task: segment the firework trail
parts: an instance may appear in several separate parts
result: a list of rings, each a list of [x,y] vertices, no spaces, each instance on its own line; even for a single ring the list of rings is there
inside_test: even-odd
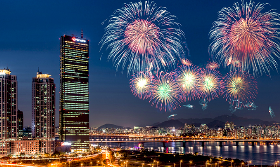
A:
[[[200,80],[200,69],[197,67],[192,65],[192,66],[183,65],[183,66],[178,67],[175,71],[175,77],[176,82],[180,85],[182,89],[185,93],[187,97],[188,100],[199,98],[200,94],[200,88],[199,90]]]
[[[169,73],[159,72],[159,74],[154,77],[148,87],[149,91],[149,94],[150,102],[154,105],[161,110],[168,111],[174,110],[178,107],[181,102],[185,102],[186,98],[183,91],[177,82],[175,82],[174,77],[174,73]]]
[[[168,115],[168,119],[173,118],[174,120],[174,117],[178,114],[173,114],[169,116]]]
[[[269,105],[269,112],[272,119],[273,117],[274,119],[275,115],[271,107]]]
[[[254,77],[251,75],[245,72],[241,72],[235,71],[237,72],[231,72],[226,75],[224,81],[225,79],[225,89],[223,93],[226,99],[232,106],[236,106],[237,108],[241,108],[245,104],[249,102],[251,102],[256,98],[257,90],[257,83]]]
[[[147,71],[151,64],[154,69],[156,70],[176,65],[176,60],[181,60],[184,56],[184,49],[181,41],[184,36],[183,32],[179,28],[179,24],[174,21],[176,17],[168,12],[165,8],[156,6],[156,3],[147,1],[141,2],[129,3],[120,9],[116,10],[109,20],[103,37],[100,42],[101,44],[101,49],[105,47],[110,50],[108,58],[112,60],[117,69],[120,65],[124,69],[128,69],[128,73],[132,72],[132,73],[140,71]]]
[[[259,106],[256,106],[254,102],[250,102],[244,105],[246,106],[243,106],[249,109],[247,110],[257,110],[255,109]]]
[[[182,105],[190,109],[193,109],[194,106],[190,104],[186,104],[188,105]]]
[[[210,101],[213,99],[218,97],[221,93],[224,87],[223,81],[221,76],[219,72],[215,70],[207,69],[201,71],[200,80],[198,87],[200,90],[201,97],[206,101]]]
[[[205,99],[201,99],[199,103],[201,106],[202,104],[202,110],[203,110],[207,109],[208,105],[208,101]]]
[[[230,109],[231,113],[233,113],[237,110],[242,110],[243,108],[242,102],[241,102],[238,100],[232,100],[232,102],[230,104],[229,111]]]
[[[141,99],[145,97],[146,93],[148,93],[148,85],[149,85],[151,81],[152,75],[148,73],[145,74],[144,72],[137,72],[139,73],[135,73],[130,81],[130,86],[131,90],[134,95],[139,97]]]
[[[264,7],[268,4],[258,3],[256,5],[254,1],[246,2],[242,1],[242,4],[236,3],[231,7],[225,7],[221,9],[218,14],[218,20],[213,23],[213,26],[210,32],[210,39],[212,42],[209,47],[209,51],[216,61],[225,66],[229,66],[233,70],[237,69],[243,71],[252,71],[254,75],[258,74],[267,73],[269,74],[271,66],[276,68],[277,64],[274,57],[279,57],[280,48],[279,45],[280,22],[279,18],[280,15],[272,10],[264,12]]]

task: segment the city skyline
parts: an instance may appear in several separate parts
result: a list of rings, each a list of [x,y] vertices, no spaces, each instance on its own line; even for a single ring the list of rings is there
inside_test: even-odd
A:
[[[32,77],[36,74],[37,68],[53,76],[56,86],[56,126],[58,126],[59,88],[59,37],[64,34],[74,34],[79,36],[81,29],[83,29],[85,38],[90,40],[89,76],[90,98],[90,126],[99,126],[106,123],[112,123],[124,126],[145,125],[166,120],[169,115],[173,114],[177,114],[176,118],[195,118],[214,117],[218,115],[230,114],[228,102],[221,97],[212,101],[208,105],[208,109],[202,110],[198,100],[191,101],[190,104],[194,105],[194,109],[185,108],[183,102],[180,108],[171,112],[161,112],[150,104],[148,100],[143,100],[139,99],[132,94],[129,87],[129,81],[131,77],[127,75],[127,71],[116,71],[111,60],[107,60],[108,52],[105,48],[100,51],[100,46],[99,42],[103,35],[106,23],[102,24],[115,10],[120,8],[131,1],[97,1],[93,2],[87,1],[83,3],[71,1],[64,1],[49,3],[43,2],[27,3],[19,2],[11,4],[7,1],[0,7],[3,13],[2,22],[4,26],[0,29],[6,33],[2,36],[0,52],[2,58],[0,65],[1,69],[9,67],[13,75],[18,76],[18,109],[22,110],[24,114],[24,126],[30,126],[31,124],[31,89]],[[179,1],[155,1],[158,6],[166,7],[168,11],[177,16],[177,22],[181,24],[181,28],[185,34],[185,40],[188,47],[189,54],[188,58],[196,65],[203,67],[211,60],[208,51],[209,40],[208,35],[213,23],[217,18],[217,12],[224,7],[231,7],[235,1],[211,1],[183,2]],[[255,102],[258,107],[254,112],[246,109],[236,111],[235,115],[252,118],[260,118],[266,120],[277,120],[280,114],[278,110],[279,106],[280,92],[279,86],[280,80],[280,74],[273,70],[270,77],[265,75],[257,77],[258,87],[258,94]],[[254,2],[271,3],[266,7],[269,9],[275,9],[279,14],[280,8],[280,2],[269,0],[267,1],[263,0]],[[270,105],[275,113],[275,119],[271,118],[268,111]],[[66,18],[64,13],[73,12],[77,15],[72,18]],[[220,68],[222,73],[225,75],[229,69]],[[91,17],[88,18],[82,17],[83,15]],[[12,12],[17,11],[15,16]],[[277,60],[278,64],[280,64],[279,58]],[[65,4],[66,7],[62,9]]]

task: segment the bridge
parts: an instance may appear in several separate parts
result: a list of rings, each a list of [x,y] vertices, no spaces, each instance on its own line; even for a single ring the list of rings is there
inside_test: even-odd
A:
[[[255,143],[264,143],[267,145],[274,143],[280,143],[280,139],[244,139],[224,138],[207,138],[181,137],[176,137],[156,136],[149,136],[129,135],[92,135],[91,134],[89,143],[122,143],[135,142],[142,143],[144,146],[144,143],[153,142],[162,142],[165,147],[165,143],[170,142],[182,142],[184,147],[186,142],[200,142],[203,147],[205,143],[212,142],[217,142],[221,147],[223,142],[235,142],[237,146],[241,142],[245,142],[252,143],[252,145],[255,145]]]

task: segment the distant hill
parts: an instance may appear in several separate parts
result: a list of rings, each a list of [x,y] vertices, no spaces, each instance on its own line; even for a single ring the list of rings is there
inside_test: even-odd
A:
[[[188,119],[177,119],[183,123],[192,124],[198,124],[196,123],[203,124],[209,124],[207,123],[211,122],[215,120],[211,118],[204,118],[200,119],[196,118],[195,119],[192,118]]]
[[[128,128],[130,127],[125,127],[112,124],[105,124],[103,125],[99,127],[98,126],[98,130],[106,128],[115,128],[113,129],[122,128]]]
[[[240,117],[237,116],[233,114],[234,115],[228,116],[230,115],[225,115],[219,116],[213,119],[225,122],[232,122],[237,126],[242,126],[257,125],[255,124],[260,125],[258,124],[265,125],[271,125],[272,123],[272,122],[260,120],[261,119],[251,119]]]
[[[215,129],[220,128],[224,128],[225,126],[225,122],[217,120],[215,120],[213,121],[208,123],[207,126],[210,128],[214,128]]]
[[[223,115],[213,118],[200,118],[202,119],[196,118],[184,119],[170,120],[159,123],[152,124],[153,126],[162,127],[174,127],[178,128],[179,127],[183,127],[185,123],[188,124],[192,124],[196,126],[197,127],[201,125],[202,124],[208,124],[206,125],[210,128],[213,128],[224,127],[224,126],[227,121],[229,122],[233,122],[237,127],[241,126],[245,126],[246,127],[250,125],[271,125],[277,121],[270,122],[268,121],[264,121],[260,119],[251,119],[247,118],[239,117],[233,114],[231,115]]]
[[[176,120],[167,120],[169,121],[165,121],[161,123],[157,124],[153,124],[153,126],[158,127],[173,127],[177,128],[184,127],[184,123],[180,122],[182,121]]]

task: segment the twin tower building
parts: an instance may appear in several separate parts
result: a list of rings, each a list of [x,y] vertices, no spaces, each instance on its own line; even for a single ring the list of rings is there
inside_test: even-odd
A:
[[[87,152],[89,149],[89,41],[81,36],[81,38],[65,35],[60,37],[60,83],[59,126],[59,142],[55,142],[55,86],[54,79],[48,74],[37,72],[37,76],[32,79],[32,139],[25,139],[22,136],[22,117],[18,110],[17,99],[17,79],[15,75],[11,75],[11,71],[8,69],[0,70],[0,109],[1,113],[0,122],[0,155],[15,154],[25,153],[26,154],[42,154],[55,152],[55,146],[59,143],[63,146],[71,146],[71,152]]]

